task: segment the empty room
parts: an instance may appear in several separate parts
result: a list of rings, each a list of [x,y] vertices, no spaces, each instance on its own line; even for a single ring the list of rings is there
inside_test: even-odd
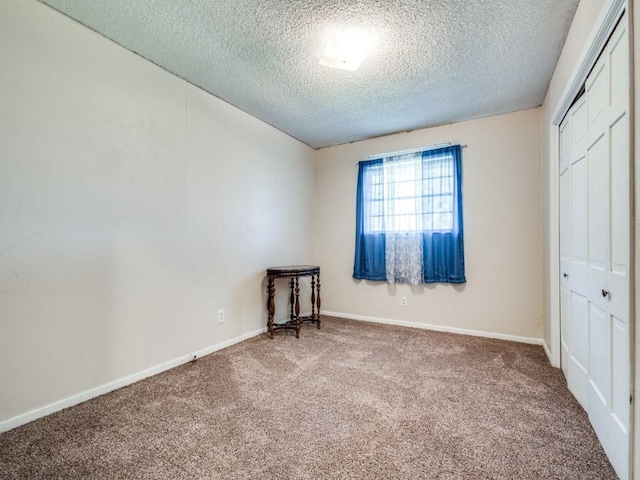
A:
[[[638,185],[636,110],[638,3],[631,0],[0,0],[0,479],[83,478],[126,479],[640,479],[639,429],[634,406],[640,384],[635,331]]]

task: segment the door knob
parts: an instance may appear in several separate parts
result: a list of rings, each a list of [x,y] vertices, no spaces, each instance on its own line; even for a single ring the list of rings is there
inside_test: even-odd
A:
[[[602,289],[602,296],[605,297],[609,296],[609,294],[610,292],[604,289]]]

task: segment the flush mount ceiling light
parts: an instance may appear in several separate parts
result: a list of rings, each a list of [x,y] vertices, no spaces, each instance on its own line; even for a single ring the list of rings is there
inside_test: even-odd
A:
[[[372,49],[374,42],[374,36],[370,33],[362,30],[352,29],[337,29],[327,33],[324,49],[320,55],[319,63],[324,66],[346,70],[355,71],[360,65],[366,56]]]

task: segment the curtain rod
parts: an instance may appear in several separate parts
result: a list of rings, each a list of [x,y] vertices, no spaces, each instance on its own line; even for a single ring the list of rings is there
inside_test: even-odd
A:
[[[426,147],[412,149],[399,151],[389,152],[369,155],[368,159],[380,158],[402,155],[413,153],[427,151],[450,146],[453,144],[450,142],[441,143],[433,145]],[[461,148],[466,148],[466,145],[461,145]]]

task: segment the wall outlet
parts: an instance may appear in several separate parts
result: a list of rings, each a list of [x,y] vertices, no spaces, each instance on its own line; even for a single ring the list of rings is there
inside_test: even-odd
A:
[[[401,296],[401,305],[402,307],[406,307],[407,305],[407,297],[403,296],[402,298]]]
[[[225,320],[225,314],[224,309],[219,309],[218,312],[217,322],[219,323],[223,323]]]

